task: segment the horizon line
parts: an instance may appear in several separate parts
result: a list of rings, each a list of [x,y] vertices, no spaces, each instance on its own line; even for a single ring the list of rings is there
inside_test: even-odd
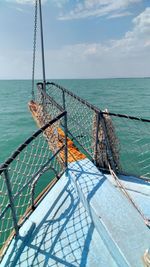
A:
[[[48,78],[45,80],[95,80],[100,79],[98,80],[107,79],[135,79],[140,78],[138,79],[143,78],[150,78],[150,76],[125,76],[117,77],[113,76],[115,77],[93,77],[95,78],[91,77],[87,78],[88,77],[80,77],[76,78],[78,77],[64,78],[66,77],[62,78]],[[20,80],[32,81],[32,78],[0,78],[0,81],[8,80],[9,81],[13,81],[17,80],[20,81],[18,80],[22,81]],[[38,80],[42,81],[44,79],[40,78],[36,78],[35,81],[39,81]]]

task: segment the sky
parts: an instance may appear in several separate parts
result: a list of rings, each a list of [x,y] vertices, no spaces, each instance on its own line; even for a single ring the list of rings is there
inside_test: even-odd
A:
[[[150,0],[42,0],[42,6],[44,33],[45,61],[46,75],[47,79],[96,78],[133,77],[145,77],[150,76]],[[33,34],[34,28],[34,10],[35,0],[0,0],[0,79],[30,79],[32,75]],[[39,30],[39,22],[37,28],[36,66],[35,71],[35,77],[39,80],[42,76]]]

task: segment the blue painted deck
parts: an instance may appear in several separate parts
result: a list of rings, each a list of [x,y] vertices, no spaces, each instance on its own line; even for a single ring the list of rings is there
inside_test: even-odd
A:
[[[139,209],[150,222],[150,182],[145,181],[141,179],[133,177],[134,176],[127,176],[121,175],[120,178],[120,180],[124,187],[127,191],[128,193],[134,201],[136,205],[137,205]],[[106,175],[106,176],[110,181],[112,184],[116,186],[116,184],[112,176],[110,175]]]
[[[2,267],[5,266],[13,267],[18,266],[22,267],[31,266],[64,266],[73,267],[77,266],[104,267],[143,267],[142,257],[146,249],[150,247],[150,230],[147,228],[139,214],[125,196],[109,181],[107,177],[97,170],[97,169],[87,158],[78,162],[69,164],[68,174],[63,176],[47,195],[20,230],[20,237],[12,242],[1,264]]]

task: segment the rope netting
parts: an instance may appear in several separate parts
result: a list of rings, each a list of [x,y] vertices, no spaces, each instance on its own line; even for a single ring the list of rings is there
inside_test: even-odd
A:
[[[58,138],[59,138],[55,131],[57,131],[59,125],[64,119],[65,112],[63,112],[54,119],[45,125],[22,144],[14,153],[0,168],[0,238],[0,254],[2,255],[4,249],[3,245],[7,243],[13,230],[16,232],[19,227],[23,222],[32,210],[36,207],[39,194],[42,196],[43,190],[48,189],[53,182],[53,179],[58,180],[59,176],[65,169],[65,162],[63,162],[62,156],[65,152],[65,140],[61,140],[61,145],[52,151],[51,146],[52,142],[59,142]]]
[[[0,248],[2,248],[0,252],[2,254],[4,250],[4,244],[6,245],[11,236],[18,231],[19,227],[37,204],[38,196],[42,196],[43,190],[47,190],[53,181],[57,181],[60,175],[65,169],[67,165],[69,145],[72,141],[80,150],[94,161],[101,168],[107,170],[111,169],[116,173],[126,174],[148,179],[150,178],[150,144],[149,140],[150,126],[150,121],[124,115],[110,113],[106,110],[102,112],[96,108],[67,90],[53,83],[48,83],[45,92],[40,82],[35,100],[29,103],[30,110],[40,129],[21,145],[14,153],[0,168]],[[70,157],[70,162],[72,161],[72,157]]]
[[[93,135],[93,119],[96,113],[93,109],[88,106],[83,102],[80,101],[79,98],[74,95],[70,92],[65,89],[50,83],[51,84],[47,84],[47,86],[46,91],[49,96],[60,105],[67,111],[67,124],[68,134],[70,137],[78,147],[86,153],[92,158],[94,158],[94,152],[95,138]]]
[[[136,118],[131,118],[127,116],[121,117],[112,115],[110,116],[114,126],[116,135],[118,140],[119,140],[119,156],[120,166],[119,171],[125,174],[127,174],[143,178],[150,178],[150,122],[147,120],[140,119]]]
[[[47,83],[45,98],[51,97],[51,101],[55,101],[67,111],[67,118],[68,134],[82,151],[83,150],[86,155],[93,159],[100,168],[109,170],[109,163],[111,163],[111,167],[117,172],[132,175],[139,177],[150,178],[150,139],[149,135],[150,129],[150,121],[124,115],[110,113],[106,110],[103,112],[71,92],[55,83]],[[51,111],[47,109],[50,115]]]

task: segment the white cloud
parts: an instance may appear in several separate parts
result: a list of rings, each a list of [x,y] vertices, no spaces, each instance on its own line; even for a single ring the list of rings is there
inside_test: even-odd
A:
[[[24,12],[23,8],[17,7],[16,6],[16,10],[20,12]]]
[[[109,19],[118,18],[128,16],[134,15],[130,12],[123,12],[121,13],[116,13],[112,14],[107,17]]]
[[[102,77],[141,76],[149,76],[150,62],[150,8],[146,8],[145,11],[133,19],[133,26],[132,31],[128,31],[123,38],[115,40],[111,40],[105,43],[77,44],[78,45],[67,46],[58,51],[48,52],[47,57],[49,58],[48,63],[51,62],[50,58],[52,58],[55,63],[52,68],[49,64],[48,69],[50,69],[53,76],[57,71],[66,77],[75,77]]]
[[[52,0],[53,3],[59,8],[63,8],[65,4],[69,3],[69,0]]]
[[[130,6],[134,4],[136,4],[142,2],[142,0],[84,0],[83,2],[77,1],[74,2],[75,4],[73,9],[67,14],[65,14],[59,17],[60,20],[79,19],[94,16],[103,16],[111,14],[113,14],[113,12],[125,10]]]
[[[85,78],[108,77],[118,77],[149,76],[150,74],[150,8],[148,8],[133,20],[133,26],[132,30],[127,32],[121,39],[111,40],[104,43],[83,43],[65,46],[61,48],[48,50],[45,51],[46,65],[47,78]],[[11,74],[11,78],[31,78],[32,56],[32,52],[17,51],[12,54],[8,53],[1,53],[0,61],[1,61],[0,71],[1,77],[6,73]],[[36,77],[39,79],[42,73],[41,68],[41,56],[37,52]]]
[[[134,25],[133,30],[126,33],[124,37],[120,40],[116,41],[115,40],[116,46],[121,47],[125,47],[129,49],[127,50],[134,50],[131,52],[138,51],[142,51],[144,49],[145,49],[146,44],[148,44],[150,40],[150,8],[146,8],[144,12],[143,12],[135,18],[133,19],[133,23]]]
[[[16,0],[15,2],[19,4],[34,4],[35,1],[33,0]]]
[[[35,4],[35,0],[6,0],[6,2],[16,3],[19,4],[23,5],[24,3],[24,5],[27,4],[33,4],[31,5]],[[46,0],[41,0],[41,3],[43,4],[48,1]]]

